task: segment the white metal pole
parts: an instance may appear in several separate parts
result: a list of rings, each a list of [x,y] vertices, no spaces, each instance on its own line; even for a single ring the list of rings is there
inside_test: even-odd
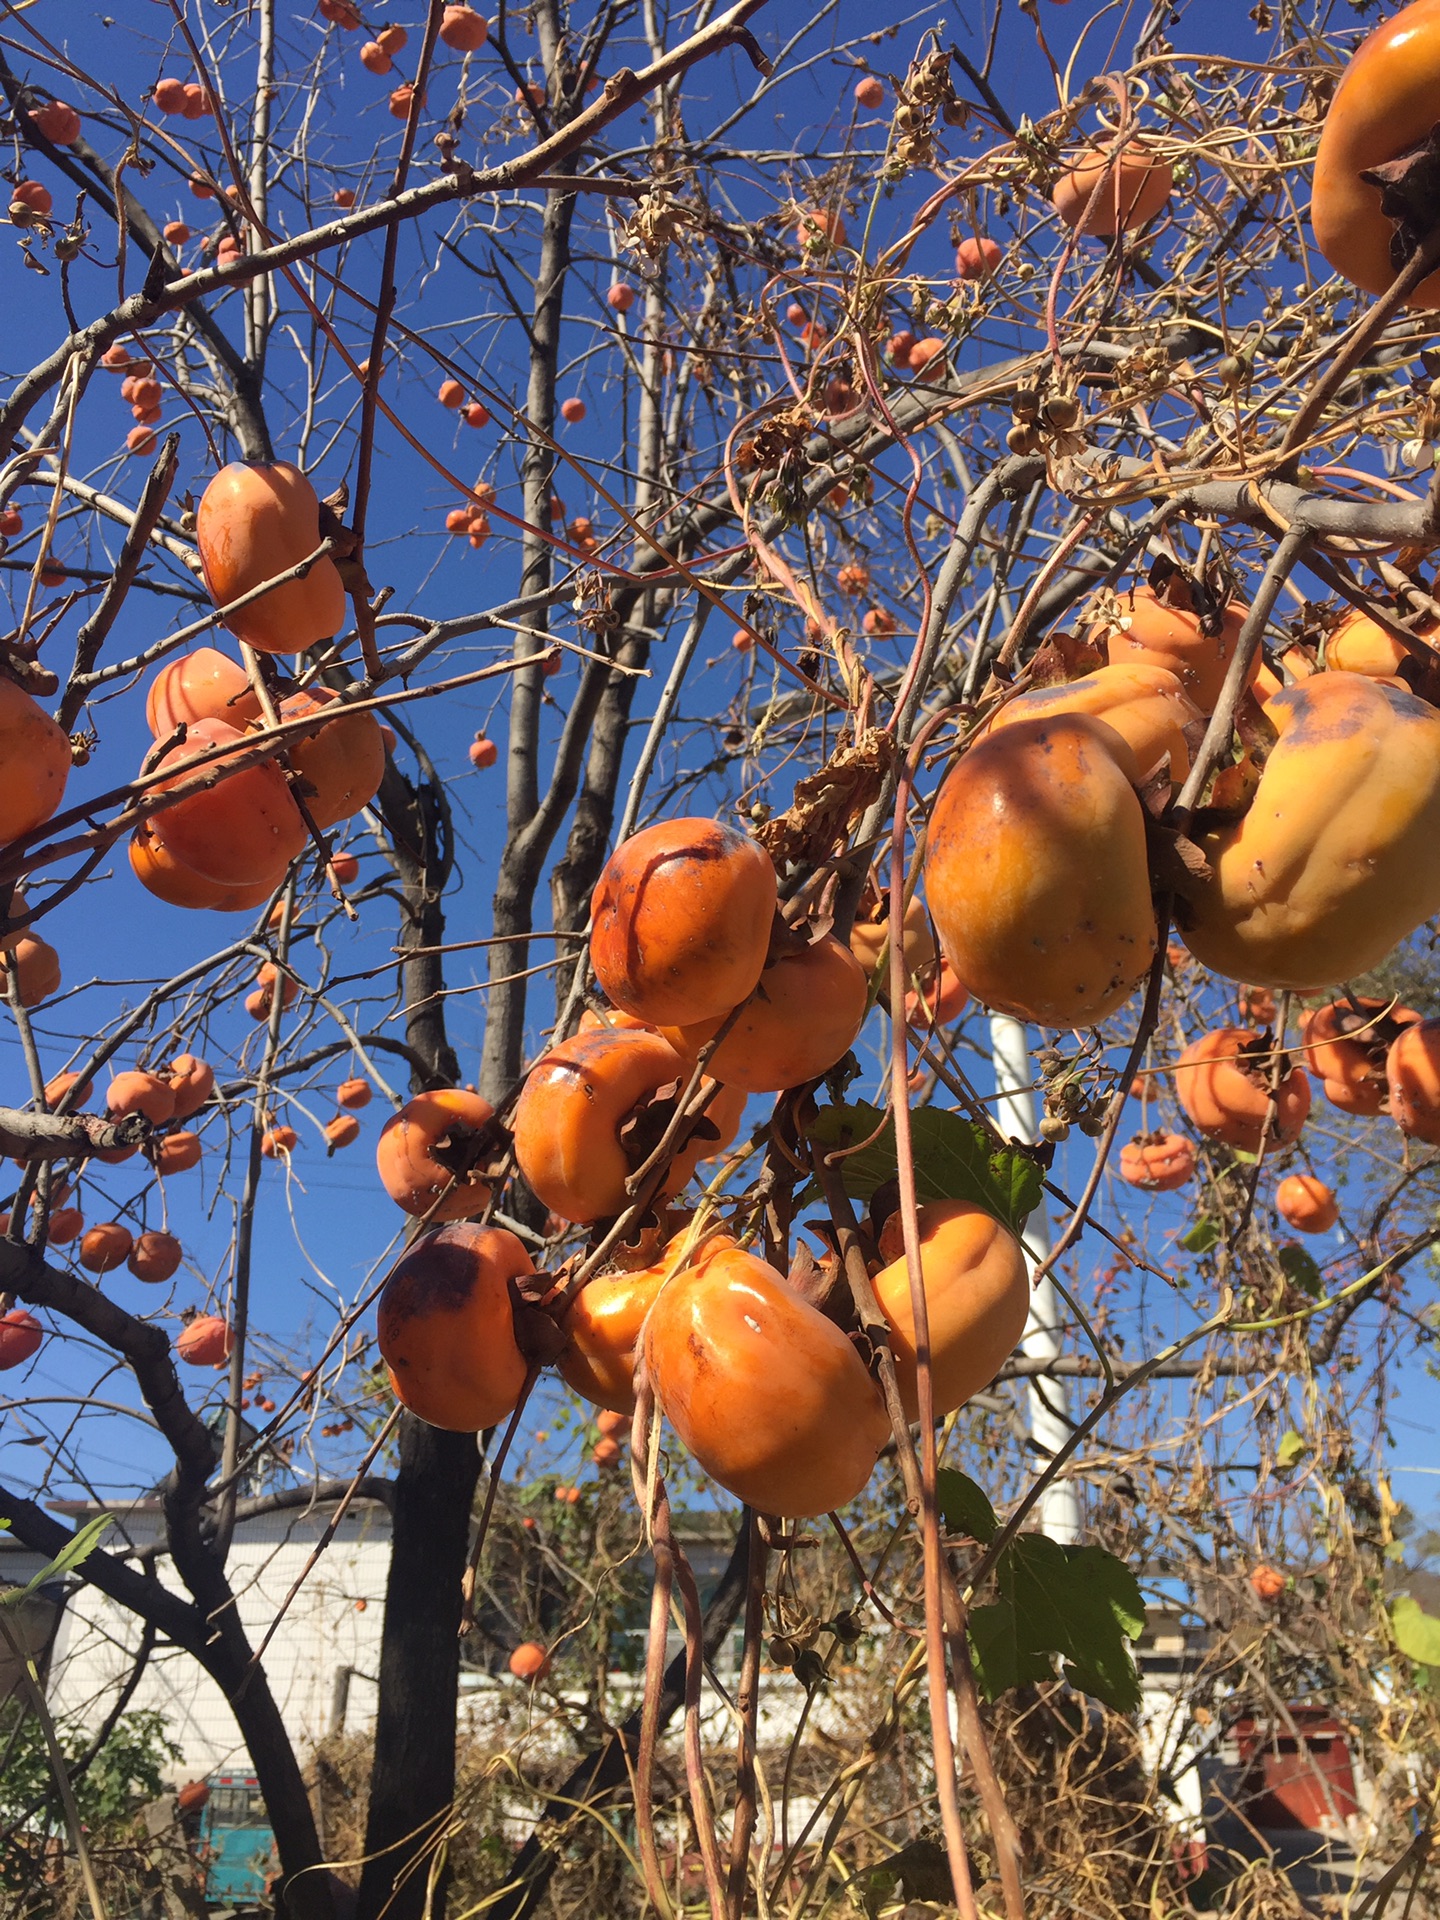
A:
[[[1031,1145],[1039,1139],[1032,1085],[1033,1073],[1024,1024],[1009,1016],[995,1014],[990,1019],[992,1055],[997,1090],[996,1121],[1002,1135]],[[1064,1380],[1049,1375],[1041,1382],[1026,1382],[1030,1430],[1042,1463],[1052,1457],[1071,1433]],[[1053,1359],[1061,1352],[1061,1316],[1059,1296],[1047,1275],[1032,1287],[1029,1315],[1020,1350],[1029,1359]],[[1082,1527],[1077,1488],[1063,1477],[1047,1487],[1038,1507],[1043,1531],[1061,1544],[1077,1542]],[[1051,1251],[1049,1219],[1043,1204],[1029,1217],[1024,1238],[1033,1272]]]

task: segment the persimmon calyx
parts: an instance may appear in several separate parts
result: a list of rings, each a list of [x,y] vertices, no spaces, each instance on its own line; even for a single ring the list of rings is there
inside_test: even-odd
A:
[[[1390,262],[1397,276],[1440,224],[1440,127],[1434,128],[1423,141],[1394,159],[1360,171],[1360,179],[1380,189],[1380,213],[1395,224],[1389,246]]]
[[[1197,888],[1212,877],[1212,869],[1202,849],[1185,834],[1156,819],[1146,810],[1145,825],[1149,871],[1154,890],[1186,898],[1193,897]]]

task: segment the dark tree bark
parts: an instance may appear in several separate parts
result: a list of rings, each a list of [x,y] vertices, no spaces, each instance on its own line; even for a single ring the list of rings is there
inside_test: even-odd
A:
[[[471,1508],[482,1457],[475,1436],[443,1432],[406,1415],[402,1421],[400,1459],[394,1486],[392,1550],[387,1589],[364,1866],[356,1920],[437,1920],[444,1911],[444,1881],[427,1905],[428,1866],[437,1832],[449,1812],[455,1785],[455,1731],[462,1579],[467,1555]]]

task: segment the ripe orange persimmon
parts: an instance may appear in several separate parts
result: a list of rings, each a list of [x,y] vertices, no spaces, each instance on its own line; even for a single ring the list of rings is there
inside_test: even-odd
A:
[[[529,1370],[514,1335],[511,1280],[535,1270],[521,1241],[507,1230],[461,1222],[422,1236],[405,1252],[387,1280],[378,1307],[378,1341],[396,1397],[423,1421],[446,1430],[472,1432],[496,1424],[514,1410]]]
[[[174,858],[147,826],[142,824],[130,838],[128,853],[132,870],[145,888],[165,903],[183,908],[228,911],[248,910],[263,904],[283,879],[288,859],[258,883],[234,888],[215,882]]]
[[[1193,888],[1185,943],[1197,959],[1217,972],[1257,985],[1311,992],[1370,970],[1440,907],[1440,711],[1399,688],[1354,674],[1326,672],[1284,689],[1264,709],[1281,736],[1269,753],[1251,807],[1238,821],[1198,838],[1212,871]]]
[[[450,4],[445,7],[439,30],[439,40],[454,50],[465,52],[477,51],[485,46],[489,32],[487,19],[467,4]]]
[[[1028,1311],[1030,1286],[1024,1254],[1016,1237],[989,1213],[966,1201],[943,1201],[919,1207],[921,1269],[928,1317],[935,1413],[939,1416],[959,1408],[995,1376],[1022,1336]],[[874,1278],[875,1297],[890,1326],[901,1399],[912,1422],[918,1417],[915,1324],[899,1214],[888,1220],[880,1238],[880,1257],[890,1262]]]
[[[1014,724],[981,740],[964,754],[946,780],[933,807],[925,856],[926,894],[944,953],[961,982],[997,1010],[1055,1027],[1091,1026],[1122,1005],[1152,962],[1156,941],[1143,811],[1134,789],[1135,757],[1115,729],[1086,714],[1064,714]]]
[[[1249,1575],[1249,1583],[1257,1598],[1266,1604],[1272,1604],[1284,1593],[1287,1583],[1284,1574],[1273,1566],[1263,1564],[1255,1567]]]
[[[584,401],[572,395],[561,402],[560,411],[562,418],[568,423],[577,424],[585,418],[587,410]]]
[[[458,381],[448,379],[443,381],[437,391],[437,397],[441,405],[452,410],[458,410],[465,402],[465,389]]]
[[[351,1077],[342,1082],[337,1089],[336,1096],[337,1102],[343,1109],[358,1111],[368,1106],[372,1097],[372,1091],[368,1080],[361,1077]]]
[[[287,1125],[269,1128],[261,1136],[261,1152],[265,1157],[274,1159],[291,1153],[298,1144],[298,1135],[295,1130]]]
[[[1351,59],[1330,102],[1316,156],[1312,187],[1311,220],[1317,246],[1328,262],[1355,285],[1377,296],[1388,288],[1399,271],[1391,256],[1392,224],[1381,212],[1381,188],[1361,176],[1368,170],[1397,159],[1427,139],[1435,119],[1433,101],[1440,82],[1440,4],[1435,0],[1416,0],[1371,33]],[[1440,307],[1440,273],[1432,273],[1407,299],[1411,307]]]
[[[164,1231],[150,1230],[141,1233],[136,1239],[127,1262],[128,1270],[137,1278],[148,1283],[157,1284],[169,1280],[177,1270],[182,1258],[181,1243],[172,1235]],[[227,1326],[225,1354],[229,1353],[229,1330]],[[189,1358],[183,1351],[182,1338],[182,1357]]]
[[[175,1174],[192,1169],[198,1165],[202,1156],[202,1143],[194,1131],[178,1130],[167,1135],[155,1145],[153,1160],[157,1173],[163,1176]]]
[[[1232,602],[1218,618],[1218,632],[1208,633],[1201,615],[1195,611],[1193,590],[1184,575],[1175,574],[1165,583],[1162,595],[1147,586],[1138,587],[1119,597],[1119,616],[1101,625],[1094,636],[1112,666],[1143,664],[1167,669],[1177,676],[1184,691],[1203,715],[1211,713],[1218,699],[1248,608]],[[1250,674],[1252,681],[1259,666],[1258,649]]]
[[[1422,1019],[1418,1011],[1376,998],[1357,997],[1354,1005],[1347,999],[1301,1013],[1299,1024],[1308,1068],[1322,1080],[1322,1090],[1332,1105],[1353,1113],[1370,1116],[1384,1112],[1388,1098],[1386,1063],[1389,1050],[1400,1031]]]
[[[354,1143],[360,1136],[360,1122],[351,1114],[337,1114],[328,1122],[323,1130],[329,1148],[334,1151]]]
[[[67,1104],[67,1112],[78,1112],[89,1103],[93,1093],[93,1080],[86,1080],[81,1086],[79,1074],[67,1071],[52,1077],[45,1085],[44,1092],[47,1107],[53,1111],[67,1095],[72,1095]]]
[[[542,1203],[563,1219],[584,1224],[619,1213],[628,1204],[625,1181],[657,1141],[669,1105],[659,1108],[649,1126],[644,1117],[658,1089],[683,1085],[690,1075],[686,1060],[664,1037],[644,1030],[581,1032],[544,1055],[531,1069],[513,1114],[514,1150],[521,1174]],[[688,1182],[705,1141],[694,1135],[671,1162],[660,1197],[676,1193]],[[639,1121],[633,1157],[621,1135],[633,1118]]]
[[[609,1417],[622,1423],[635,1409],[633,1378],[638,1344],[645,1318],[664,1284],[672,1277],[687,1253],[691,1236],[683,1229],[669,1240],[656,1263],[635,1270],[604,1273],[588,1281],[571,1303],[562,1325],[569,1342],[555,1364],[560,1375],[581,1397],[609,1411]],[[721,1245],[735,1246],[730,1236],[712,1236],[693,1247],[692,1258],[701,1262]],[[605,1425],[601,1415],[601,1432],[612,1433],[619,1430]]]
[[[160,667],[146,692],[146,721],[156,739],[167,738],[179,724],[214,718],[240,731],[260,714],[259,702],[240,664],[212,647],[201,647]]]
[[[754,842],[728,826],[702,817],[660,822],[632,836],[612,853],[592,896],[591,958],[598,981],[612,1003],[656,1026],[692,1023],[725,1015],[754,990],[766,959],[776,906],[776,875],[768,855]]]
[[[53,99],[38,107],[30,109],[28,118],[37,131],[52,144],[64,146],[72,144],[81,132],[81,118],[77,110],[61,100]]]
[[[288,1008],[293,1004],[299,994],[299,982],[291,972],[279,970],[273,962],[264,962],[258,972],[256,978],[257,985],[256,994],[252,996],[260,1001],[260,1012],[257,1017],[268,1015],[278,979],[282,1008]]]
[[[302,562],[320,546],[320,503],[308,478],[289,462],[270,465],[232,463],[221,470],[207,486],[196,513],[196,537],[206,585],[217,606],[226,604]],[[337,633],[346,616],[347,596],[333,558],[327,554],[316,560],[304,577],[285,582],[227,618],[224,625],[259,652],[290,655]]]
[[[1126,1182],[1145,1191],[1160,1192],[1176,1190],[1188,1184],[1194,1175],[1197,1159],[1194,1143],[1187,1136],[1161,1131],[1137,1137],[1122,1148],[1119,1159],[1119,1174]]]
[[[819,209],[805,209],[800,212],[796,230],[796,242],[802,252],[823,252],[832,247],[847,245],[847,232],[843,218],[838,212]]]
[[[283,719],[290,720],[316,714],[316,732],[290,739],[291,764],[303,780],[305,802],[317,825],[325,829],[356,813],[375,796],[385,772],[385,746],[377,718],[372,711],[338,711],[332,719],[324,717],[338,697],[329,690],[316,687],[283,700],[280,710]]]
[[[509,1670],[514,1677],[533,1684],[544,1678],[550,1669],[551,1661],[549,1653],[539,1642],[526,1642],[516,1647],[508,1659]]]
[[[168,76],[160,79],[153,90],[151,97],[154,104],[163,115],[179,115],[184,112],[186,83],[180,78]]]
[[[1258,1150],[1269,1100],[1268,1078],[1273,1064],[1262,1035],[1251,1029],[1223,1028],[1204,1035],[1185,1048],[1175,1065],[1176,1093],[1180,1104],[1202,1134],[1253,1154]],[[1302,1128],[1311,1104],[1311,1084],[1301,1065],[1291,1064],[1276,1087],[1276,1115],[1267,1137],[1267,1151],[1296,1139]]]
[[[602,1437],[617,1438],[623,1439],[630,1432],[630,1415],[614,1410],[602,1410],[597,1416],[595,1423],[598,1431]]]
[[[63,730],[13,679],[0,674],[0,843],[8,842],[39,827],[54,814],[62,801],[71,765],[70,740]]]
[[[204,1061],[189,1053],[183,1053],[172,1060],[168,1080],[174,1096],[173,1116],[178,1119],[188,1119],[200,1109],[213,1091],[215,1075],[212,1068]]]
[[[1298,1231],[1309,1233],[1324,1233],[1335,1225],[1340,1212],[1335,1192],[1325,1183],[1313,1175],[1295,1173],[1278,1183],[1275,1196],[1276,1209],[1282,1218]]]
[[[78,1208],[71,1207],[55,1207],[50,1214],[48,1225],[48,1238],[53,1245],[68,1245],[82,1233],[84,1226],[83,1216]]]
[[[949,1027],[960,1018],[969,1002],[969,993],[947,960],[942,957],[937,965],[926,968],[917,986],[908,991],[905,998],[905,1013],[907,1025],[917,1030]]]
[[[415,98],[415,86],[407,81],[390,92],[387,108],[392,116],[398,119],[407,119],[410,115]]]
[[[934,966],[937,954],[928,913],[918,893],[911,896],[904,915],[904,952],[906,976],[910,981]],[[867,915],[858,916],[852,926],[849,943],[851,951],[868,977],[872,976],[884,952],[888,954],[890,922],[883,906],[872,902]],[[887,999],[888,982],[882,979],[880,994],[882,1001]]]
[[[1087,153],[1054,183],[1051,199],[1063,222],[1083,234],[1106,238],[1143,227],[1165,207],[1173,189],[1173,169],[1154,155],[1144,140],[1137,138],[1128,142],[1117,161],[1108,151]]]
[[[624,282],[616,282],[607,290],[606,301],[613,311],[623,314],[630,310],[636,298],[635,289]]]
[[[358,857],[349,851],[342,851],[335,854],[331,863],[331,870],[336,881],[343,885],[350,885],[359,877],[360,869]]]
[[[1122,665],[1108,665],[1073,681],[1028,692],[1003,705],[988,723],[990,733],[1022,721],[1068,712],[1092,714],[1114,729],[1131,746],[1140,780],[1146,783],[1168,756],[1172,783],[1181,784],[1190,769],[1190,753],[1184,730],[1202,725],[1204,716],[1186,693],[1176,672],[1141,658]]]
[[[124,1264],[129,1257],[133,1246],[133,1238],[129,1230],[117,1222],[106,1222],[89,1228],[82,1237],[79,1254],[80,1264],[89,1271],[100,1274],[113,1270]]]
[[[8,975],[13,971],[18,984],[21,1005],[28,1009],[39,1006],[59,990],[62,976],[58,953],[49,943],[31,932],[24,932],[0,950],[0,995],[8,993]]]
[[[1327,637],[1324,652],[1325,670],[1357,673],[1370,677],[1386,679],[1397,677],[1400,668],[1411,657],[1407,649],[1378,623],[1358,609],[1351,609]]]
[[[853,90],[855,99],[859,105],[869,110],[874,110],[883,105],[885,96],[883,83],[876,76],[870,75],[857,82]]]
[[[1390,1112],[1403,1133],[1431,1145],[1440,1144],[1440,1020],[1429,1019],[1407,1026],[1392,1043],[1387,1061]]]
[[[228,1359],[233,1345],[233,1330],[225,1320],[217,1316],[199,1316],[188,1323],[175,1342],[177,1357],[188,1364],[200,1366],[218,1366]]]
[[[377,1168],[388,1195],[407,1212],[439,1222],[460,1221],[483,1210],[490,1196],[490,1185],[467,1162],[477,1143],[476,1138],[493,1118],[493,1108],[482,1098],[461,1088],[426,1092],[412,1098],[384,1125],[377,1144]]]
[[[49,190],[41,182],[34,180],[22,180],[11,189],[10,218],[15,225],[30,225],[34,217],[45,218],[52,212],[53,201]]]
[[[847,1504],[862,1491],[891,1432],[881,1399],[855,1348],[837,1326],[800,1297],[777,1270],[739,1248],[721,1248],[663,1286],[645,1323],[643,1342],[647,1368],[666,1416],[696,1462],[724,1488],[761,1512],[794,1517],[816,1515]]]
[[[988,236],[967,236],[958,243],[955,256],[956,273],[963,279],[970,280],[982,279],[994,273],[1003,258],[1003,250],[997,242]]]
[[[158,1125],[175,1117],[175,1091],[167,1079],[145,1071],[133,1070],[118,1073],[107,1088],[106,1109],[116,1117],[139,1113]]]
[[[906,365],[921,380],[935,380],[943,373],[948,342],[942,337],[932,336],[916,340],[910,349]]]
[[[496,742],[482,735],[477,735],[468,748],[468,756],[472,765],[478,770],[487,770],[495,765],[498,759],[498,747]]]
[[[796,953],[784,955],[763,970],[758,984],[708,1062],[708,1071],[726,1084],[750,1092],[777,1092],[818,1078],[843,1058],[858,1036],[867,1009],[867,976],[849,948],[828,934]],[[690,1062],[716,1034],[726,1016],[664,1030],[672,1045]]]
[[[278,765],[262,760],[195,792],[151,817],[149,831],[174,860],[226,888],[242,888],[269,880],[307,844],[307,831]],[[233,728],[218,720],[199,720],[190,729],[188,739],[161,758],[160,768],[182,762],[202,749],[218,746],[243,746],[243,737]],[[183,772],[158,784],[159,793],[196,777]],[[204,769],[212,776],[224,769],[227,755]]]
[[[362,44],[359,50],[359,61],[366,70],[378,76],[386,75],[392,70],[393,62],[386,50],[376,41],[369,41]]]
[[[0,1371],[13,1369],[33,1357],[43,1342],[44,1332],[39,1321],[28,1310],[15,1308],[0,1316]]]
[[[603,1471],[615,1468],[621,1460],[623,1450],[619,1442],[612,1438],[607,1437],[598,1441],[591,1449],[591,1457],[594,1464]]]

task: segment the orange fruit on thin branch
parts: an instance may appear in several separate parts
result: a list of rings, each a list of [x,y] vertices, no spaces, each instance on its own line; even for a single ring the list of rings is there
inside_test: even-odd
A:
[[[935,1414],[953,1412],[989,1383],[1017,1345],[1024,1330],[1030,1299],[1029,1272],[1016,1236],[982,1208],[959,1200],[929,1203],[918,1209],[922,1281],[928,1317]],[[888,1322],[901,1399],[912,1422],[919,1417],[915,1323],[899,1214],[888,1220],[880,1236],[880,1255],[890,1262],[873,1279],[876,1299]]]
[[[868,980],[852,951],[828,933],[799,952],[782,956],[762,971],[758,984],[709,1060],[706,1071],[726,1084],[750,1092],[777,1092],[820,1077],[842,1059],[859,1034],[867,1007]],[[689,1063],[715,1037],[727,1015],[666,1030],[666,1036]]]
[[[1248,609],[1238,602],[1200,613],[1194,584],[1177,572],[1165,582],[1161,593],[1145,585],[1118,597],[1118,611],[1092,632],[1096,643],[1103,647],[1111,667],[1142,665],[1167,669],[1179,679],[1182,689],[1202,714],[1211,714],[1219,697]],[[1253,682],[1261,661],[1258,648],[1248,678]]]
[[[1174,1191],[1188,1184],[1194,1175],[1197,1163],[1195,1145],[1186,1135],[1158,1131],[1134,1138],[1121,1149],[1118,1168],[1121,1179],[1145,1191],[1158,1192]]]
[[[1175,1068],[1176,1095],[1181,1106],[1202,1134],[1252,1154],[1258,1151],[1271,1095],[1269,1081],[1274,1065],[1272,1051],[1262,1035],[1254,1030],[1228,1027],[1205,1034],[1182,1050]],[[1276,1113],[1266,1138],[1268,1152],[1298,1138],[1311,1104],[1311,1085],[1303,1068],[1285,1058],[1275,1091]]]
[[[190,1320],[175,1342],[177,1357],[188,1364],[199,1366],[218,1366],[228,1358],[233,1346],[233,1332],[228,1322],[218,1316],[206,1315]]]
[[[208,484],[196,514],[196,538],[207,588],[217,607],[228,603],[301,563],[320,546],[320,505],[311,482],[296,466],[284,462],[271,465],[231,463]],[[335,635],[346,619],[347,596],[334,560],[328,553],[317,559],[304,576],[278,585],[250,605],[226,617],[225,626],[259,652],[291,655]]]
[[[1190,889],[1184,943],[1201,963],[1235,980],[1310,993],[1366,973],[1440,909],[1440,711],[1396,687],[1354,674],[1322,673],[1285,689],[1266,704],[1265,715],[1279,729],[1248,811],[1236,822],[1196,837],[1212,870]]]
[[[421,1237],[405,1252],[387,1280],[378,1307],[378,1341],[395,1393],[405,1406],[428,1424],[452,1431],[474,1432],[505,1419],[518,1402],[528,1369],[514,1335],[511,1281],[535,1270],[521,1241],[508,1230],[458,1222]]]
[[[153,814],[148,823],[150,833],[174,860],[226,888],[248,887],[269,880],[307,845],[307,829],[291,797],[284,774],[273,761],[259,760],[227,776],[226,765],[234,756],[225,755],[204,767],[181,772],[157,784],[159,794],[178,786],[203,781],[187,797]],[[199,720],[191,726],[186,740],[163,756],[159,767],[178,765],[207,748],[232,746],[243,750],[244,736],[220,720]]]
[[[486,1100],[463,1089],[446,1089],[417,1094],[386,1123],[377,1144],[377,1168],[388,1195],[407,1212],[440,1222],[462,1220],[483,1210],[490,1198],[490,1185],[475,1168],[475,1156],[484,1150],[494,1110]]]
[[[1332,1188],[1313,1174],[1295,1174],[1283,1179],[1276,1188],[1275,1202],[1277,1211],[1284,1220],[1298,1231],[1309,1233],[1324,1233],[1334,1226],[1339,1216],[1338,1200]]]
[[[643,1343],[647,1366],[666,1416],[697,1464],[724,1488],[761,1512],[796,1517],[815,1515],[846,1505],[862,1491],[891,1432],[879,1393],[853,1345],[836,1325],[804,1300],[773,1267],[735,1247],[701,1251],[698,1264],[663,1286],[646,1321]]]
[[[70,741],[61,727],[8,675],[0,674],[0,843],[11,841],[39,827],[55,813],[62,801],[71,766]]]
[[[217,719],[240,731],[259,715],[259,702],[241,665],[216,649],[203,646],[159,667],[146,693],[146,721],[156,739],[167,738],[181,723],[190,724],[203,719]]]
[[[1091,1026],[1122,1005],[1152,963],[1156,941],[1143,810],[1134,788],[1135,758],[1123,738],[1104,722],[1082,714],[1060,714],[1051,718],[1023,721],[993,733],[965,752],[946,780],[932,811],[925,857],[926,895],[944,954],[961,983],[998,1011],[1057,1027]]]
[[[612,854],[592,895],[591,959],[598,981],[612,1004],[654,1025],[681,1025],[722,1016],[743,1001],[756,986],[767,956],[777,899],[775,870],[765,850],[734,829],[706,818],[683,818],[658,823],[632,836]]]
[[[1429,1019],[1407,1026],[1392,1043],[1386,1064],[1390,1111],[1402,1133],[1431,1145],[1440,1144],[1440,1020]]]
[[[1381,186],[1362,177],[1366,172],[1398,160],[1428,140],[1436,118],[1434,103],[1440,84],[1440,7],[1435,0],[1416,0],[1370,34],[1346,67],[1328,108],[1316,156],[1312,186],[1311,221],[1317,246],[1331,266],[1362,290],[1378,296],[1392,284],[1399,269],[1391,247],[1396,227],[1381,211]],[[1440,272],[1435,272],[1408,296],[1407,305],[1428,308],[1440,307]]]
[[[1124,738],[1133,752],[1140,780],[1146,783],[1168,757],[1172,783],[1181,784],[1190,768],[1190,753],[1185,730],[1203,722],[1202,712],[1186,694],[1179,676],[1172,670],[1141,659],[1121,665],[1107,665],[1076,680],[1030,691],[1004,704],[987,724],[991,734],[1023,721],[1063,713],[1086,713],[1102,720]]]
[[[1126,143],[1117,160],[1108,152],[1088,153],[1056,181],[1050,198],[1064,223],[1087,236],[1108,238],[1143,227],[1166,206],[1174,187],[1172,167],[1156,156],[1143,139],[1135,138]]]

